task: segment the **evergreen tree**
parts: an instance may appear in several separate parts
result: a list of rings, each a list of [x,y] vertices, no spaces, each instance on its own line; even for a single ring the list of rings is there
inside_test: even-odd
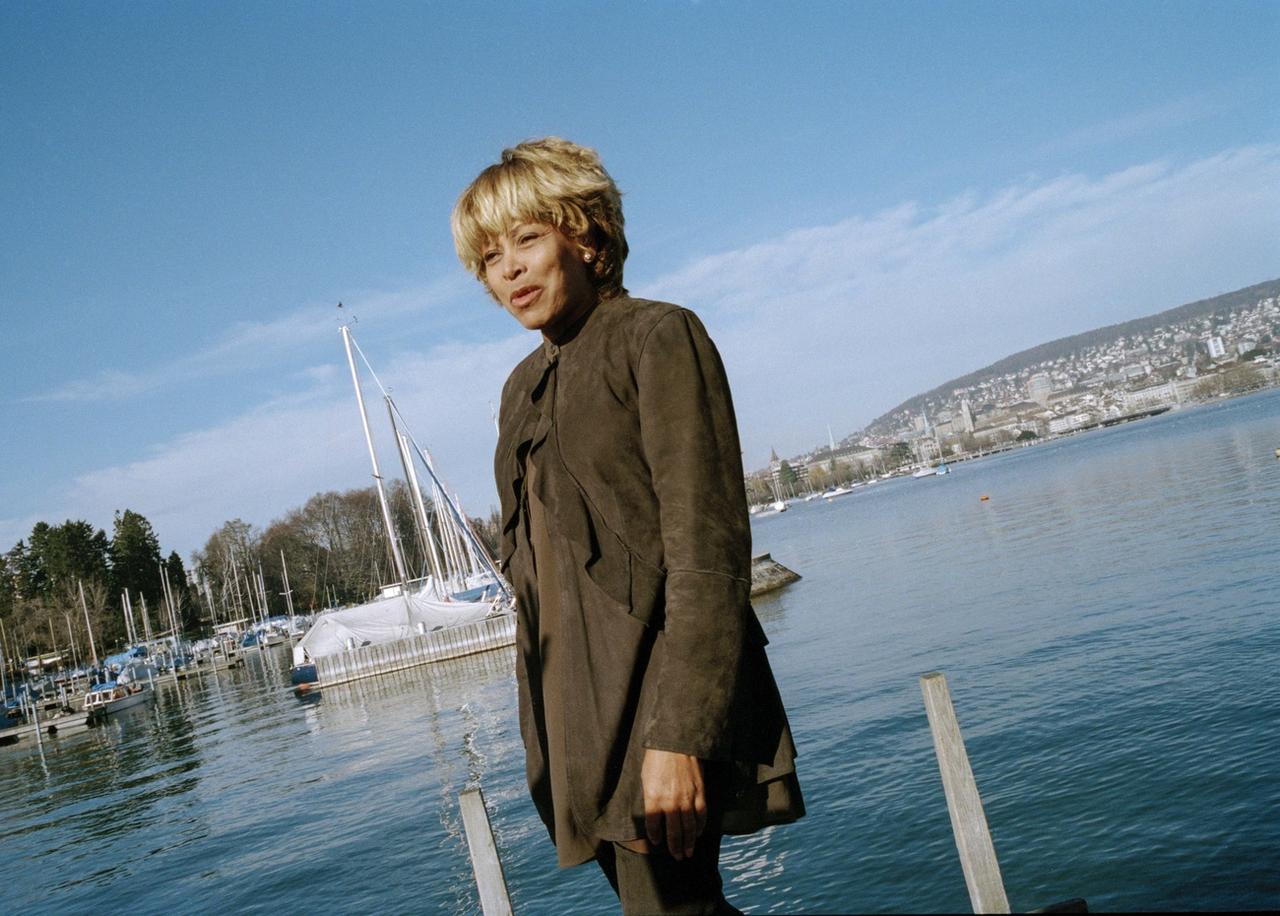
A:
[[[129,510],[115,515],[113,536],[110,544],[111,576],[114,596],[127,589],[135,597],[145,595],[149,605],[161,601],[160,569],[161,557],[158,539],[146,517]]]
[[[191,590],[183,562],[177,551],[172,551],[165,562],[165,571],[181,624],[186,636],[192,638],[203,629],[201,609]]]
[[[46,582],[47,592],[56,592],[61,588],[74,585],[77,580],[89,581],[96,580],[106,582],[109,577],[109,544],[104,531],[95,532],[89,522],[68,520],[61,525],[47,528],[42,544],[42,554],[39,559]]]
[[[17,596],[17,579],[16,570],[12,564],[9,553],[0,554],[0,619],[6,618],[12,613]]]
[[[34,599],[43,589],[45,581],[44,571],[40,565],[34,552],[28,548],[25,542],[21,540],[6,554],[8,573],[11,578],[13,595],[18,599]],[[39,529],[43,523],[38,523],[35,528]]]
[[[16,562],[19,594],[24,598],[33,599],[45,592],[48,586],[48,579],[42,559],[47,545],[49,528],[46,522],[39,522],[34,525],[27,543],[19,541],[12,553]]]

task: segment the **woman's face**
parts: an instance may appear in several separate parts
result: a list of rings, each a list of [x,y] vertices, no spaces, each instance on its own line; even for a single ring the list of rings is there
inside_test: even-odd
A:
[[[492,242],[483,252],[484,278],[497,301],[527,329],[541,331],[545,337],[553,340],[596,303],[597,294],[589,273],[595,252],[570,239],[553,226],[544,223],[520,222]]]

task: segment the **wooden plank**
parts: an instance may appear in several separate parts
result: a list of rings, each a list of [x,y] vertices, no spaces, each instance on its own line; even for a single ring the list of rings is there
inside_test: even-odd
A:
[[[477,788],[464,791],[459,798],[461,813],[484,916],[511,916],[512,911],[506,883],[481,790]]]
[[[941,673],[935,672],[921,676],[920,682],[957,847],[974,913],[1010,913],[1010,908],[981,800],[964,745],[945,678]]]

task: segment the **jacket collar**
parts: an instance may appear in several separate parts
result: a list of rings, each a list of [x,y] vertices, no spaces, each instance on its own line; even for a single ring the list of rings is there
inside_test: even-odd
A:
[[[572,323],[559,338],[554,341],[544,337],[539,348],[546,366],[554,365],[559,359],[562,351],[572,350],[577,340],[599,310],[603,303],[599,301]]]

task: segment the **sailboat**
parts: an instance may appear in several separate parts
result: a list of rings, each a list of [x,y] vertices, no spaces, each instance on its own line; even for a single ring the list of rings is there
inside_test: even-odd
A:
[[[927,417],[927,413],[922,410],[922,414],[926,428],[931,430],[939,458],[939,464],[935,466],[924,464],[912,474],[912,478],[920,478],[932,476],[943,476],[949,474],[950,470],[946,464],[940,439],[936,426],[930,426]]]
[[[293,649],[292,683],[299,688],[321,687],[513,644],[515,630],[514,595],[476,535],[455,494],[446,487],[429,452],[417,443],[395,404],[355,342],[348,324],[341,331],[397,581],[384,585],[371,602],[321,613]],[[393,525],[354,354],[358,354],[384,396],[412,501],[418,538],[429,567],[422,576],[411,576]],[[430,487],[434,519],[428,511],[419,470],[423,470]]]

